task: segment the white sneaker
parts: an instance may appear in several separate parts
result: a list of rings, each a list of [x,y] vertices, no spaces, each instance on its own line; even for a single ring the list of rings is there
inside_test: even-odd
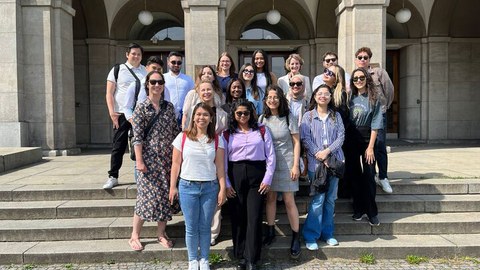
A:
[[[114,177],[111,176],[106,182],[103,186],[103,189],[112,189],[113,187],[118,185],[118,179]]]
[[[379,184],[382,188],[384,192],[388,193],[392,193],[393,191],[392,187],[390,186],[388,178],[383,179],[379,180]]]
[[[188,266],[188,270],[198,270],[199,266],[199,262],[196,260],[191,260],[193,261],[189,261]]]
[[[306,243],[306,247],[307,249],[312,251],[317,250],[319,249],[318,244],[315,242],[311,243]]]
[[[209,263],[209,261],[203,258],[202,258],[199,263],[200,269],[201,270],[210,270]]]

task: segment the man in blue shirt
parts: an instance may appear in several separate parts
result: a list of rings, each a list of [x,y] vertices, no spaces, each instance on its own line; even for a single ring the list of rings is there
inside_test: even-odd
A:
[[[165,82],[165,92],[170,96],[170,101],[174,106],[177,119],[180,126],[182,115],[183,114],[182,110],[185,98],[188,92],[195,88],[194,82],[191,77],[181,72],[181,67],[183,63],[183,55],[178,52],[172,51],[169,55],[167,59],[167,63],[169,70],[168,72],[164,74]]]

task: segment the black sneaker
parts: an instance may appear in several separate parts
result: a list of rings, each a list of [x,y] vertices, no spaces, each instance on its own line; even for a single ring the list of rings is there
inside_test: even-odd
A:
[[[372,226],[379,226],[380,224],[380,222],[378,218],[377,217],[377,216],[369,218],[368,217],[369,223]]]
[[[355,213],[354,215],[353,213],[352,219],[357,221],[361,221],[364,215],[364,214]]]

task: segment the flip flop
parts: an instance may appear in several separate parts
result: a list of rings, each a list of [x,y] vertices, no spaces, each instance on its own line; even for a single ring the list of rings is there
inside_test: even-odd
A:
[[[174,242],[174,241],[169,238],[166,235],[162,237],[158,237],[158,239],[157,239],[160,244],[164,247],[170,249],[168,248],[173,248],[175,243]]]
[[[128,244],[129,242],[129,244],[132,249],[132,250],[137,251],[142,251],[144,249],[142,244],[141,243],[139,239],[129,239]]]

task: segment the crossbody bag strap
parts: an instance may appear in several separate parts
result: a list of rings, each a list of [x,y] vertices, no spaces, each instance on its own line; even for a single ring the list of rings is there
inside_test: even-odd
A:
[[[135,93],[134,106],[135,106],[138,100],[138,96],[140,91],[140,86],[141,82],[139,78],[136,75],[131,68],[128,67],[128,65],[124,64],[125,66],[130,72],[135,79],[136,80]]]

